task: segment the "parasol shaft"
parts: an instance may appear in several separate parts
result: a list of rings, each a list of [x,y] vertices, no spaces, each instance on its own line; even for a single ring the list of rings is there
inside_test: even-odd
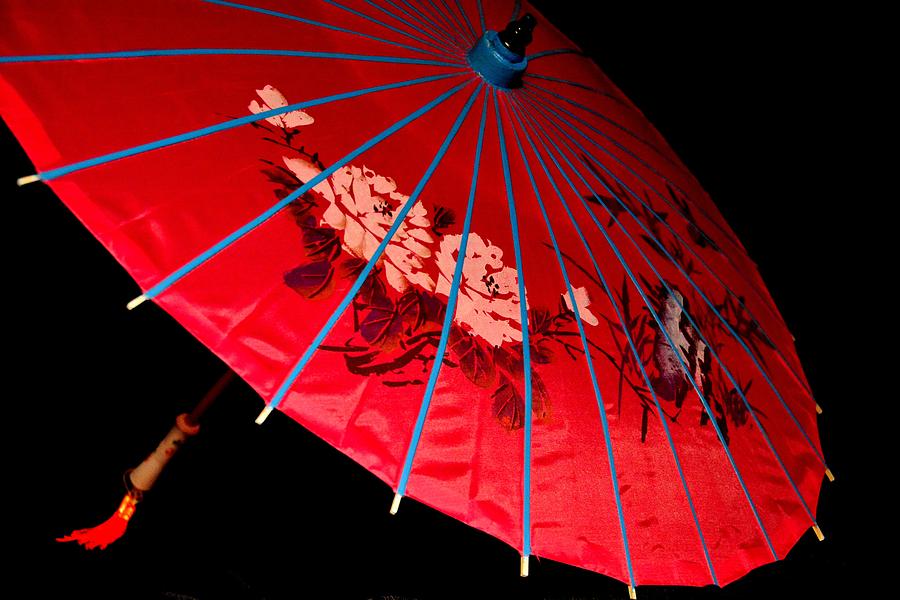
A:
[[[224,373],[212,387],[208,391],[189,414],[188,417],[189,422],[197,424],[204,413],[212,404],[230,383],[234,380],[236,376],[235,372],[229,369],[226,373]]]
[[[199,420],[205,412],[234,378],[236,374],[231,370],[227,370],[200,400],[190,413],[183,413],[177,417],[175,423],[154,451],[129,474],[129,478],[134,487],[143,492],[150,490],[160,475],[162,471],[178,450],[188,439],[199,432]]]

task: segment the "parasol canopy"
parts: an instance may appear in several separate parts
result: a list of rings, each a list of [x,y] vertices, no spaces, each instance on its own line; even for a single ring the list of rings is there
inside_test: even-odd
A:
[[[138,22],[116,3],[90,14],[61,3],[38,19],[14,3],[0,71],[3,115],[36,164],[38,180],[45,181],[128,270],[144,291],[131,306],[154,300],[252,385],[273,409],[281,410],[370,470],[396,492],[393,511],[407,495],[495,536],[521,551],[525,573],[531,554],[571,563],[635,584],[724,585],[756,566],[782,557],[815,521],[816,500],[826,467],[814,423],[816,407],[786,327],[747,254],[706,194],[644,117],[598,69],[536,12],[514,3],[323,3],[246,5],[218,2],[161,3]],[[497,33],[528,11],[537,23],[526,51]]]

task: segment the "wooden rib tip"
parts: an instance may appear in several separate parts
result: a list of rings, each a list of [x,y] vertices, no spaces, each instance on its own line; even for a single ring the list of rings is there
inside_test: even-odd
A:
[[[403,496],[399,493],[395,493],[391,506],[389,511],[391,515],[396,515],[399,509],[400,502]]]
[[[148,298],[146,295],[142,294],[141,295],[131,300],[126,306],[127,310],[132,310],[144,303]]]
[[[261,412],[255,420],[255,424],[259,425],[263,424],[268,417],[273,411],[273,407],[267,405]]]
[[[831,469],[826,468],[825,473],[826,476],[830,482],[834,482],[835,478],[833,474],[830,470]]]
[[[520,557],[520,577],[528,577],[529,573],[529,555],[525,555]]]
[[[632,600],[636,600],[636,590],[634,586],[629,585],[628,588],[629,599]]]
[[[40,175],[36,174],[27,176],[21,177],[17,179],[17,186],[21,187],[28,184],[40,181]]]
[[[823,413],[821,406],[816,403],[815,406],[816,413],[820,415]]]
[[[821,530],[818,525],[813,525],[812,528],[816,536],[820,542],[825,540],[823,539],[825,539],[823,534]]]

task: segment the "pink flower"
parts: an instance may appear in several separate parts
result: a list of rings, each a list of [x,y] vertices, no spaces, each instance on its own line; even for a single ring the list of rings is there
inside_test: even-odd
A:
[[[473,334],[479,336],[495,346],[499,346],[504,342],[522,340],[517,271],[503,263],[503,253],[501,249],[484,240],[477,233],[471,233],[468,239],[454,320]],[[440,272],[435,292],[449,297],[450,287],[458,258],[461,235],[445,235],[436,256]]]
[[[599,323],[598,319],[588,308],[591,303],[585,286],[572,290],[575,297],[575,303],[578,308],[578,312],[583,322],[596,327]],[[562,294],[562,295],[569,310],[574,310],[571,299],[567,291]]]
[[[264,103],[260,104],[257,100],[253,100],[247,108],[253,113],[256,114],[274,109],[283,108],[289,104],[282,93],[271,85],[267,85],[261,90],[255,90]],[[301,110],[294,110],[283,114],[266,118],[265,120],[276,127],[285,128],[294,128],[312,124],[314,121],[313,117]]]
[[[393,224],[395,217],[408,201],[409,197],[396,191],[396,183],[391,179],[378,175],[366,167],[346,165],[312,188],[330,203],[320,222],[343,232],[342,246],[345,251],[360,259],[369,260]],[[429,291],[435,291],[435,281],[426,271],[426,261],[431,258],[434,239],[429,231],[431,224],[425,208],[418,202],[411,209],[379,260],[377,265],[383,268],[388,283],[399,292],[405,292],[411,283]],[[321,173],[320,169],[305,159],[284,157],[285,165],[305,183]]]

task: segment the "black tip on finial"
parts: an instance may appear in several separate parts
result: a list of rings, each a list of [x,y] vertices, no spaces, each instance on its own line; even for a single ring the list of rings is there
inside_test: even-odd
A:
[[[504,30],[499,35],[499,39],[504,46],[517,55],[524,56],[527,45],[531,43],[532,39],[532,32],[536,25],[536,20],[529,12],[521,18],[515,21],[510,22]]]

